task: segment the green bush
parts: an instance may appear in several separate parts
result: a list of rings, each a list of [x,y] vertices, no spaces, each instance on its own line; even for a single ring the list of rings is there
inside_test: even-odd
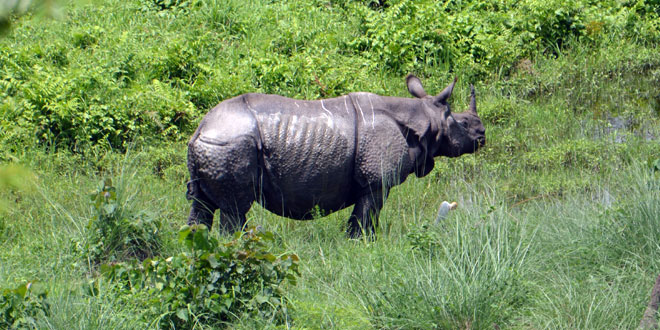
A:
[[[38,319],[46,317],[49,313],[49,305],[46,299],[48,293],[39,283],[33,282],[29,282],[14,289],[2,289],[0,292],[0,328],[5,329],[35,329],[39,328],[37,324]]]
[[[364,18],[363,34],[352,41],[351,46],[358,52],[365,52],[366,57],[398,74],[405,75],[405,73],[415,71],[439,63],[453,63],[456,52],[453,47],[452,38],[440,23],[447,21],[447,14],[433,2],[393,1],[393,4],[383,11],[362,10],[358,11]],[[353,7],[357,10],[362,7]]]
[[[546,47],[552,50],[560,49],[569,38],[574,37],[580,37],[584,35],[585,31],[583,12],[585,4],[579,1],[569,2],[555,0],[549,1],[524,1],[520,9],[524,15],[517,21],[513,31],[519,30],[530,33],[533,38],[537,40],[538,45]]]
[[[105,277],[120,284],[117,294],[126,296],[127,300],[141,299],[141,306],[157,317],[157,324],[162,327],[189,328],[199,323],[214,327],[220,326],[247,315],[258,315],[265,319],[272,319],[278,322],[284,321],[286,315],[287,303],[285,296],[285,282],[295,284],[298,273],[298,257],[294,254],[272,255],[267,248],[266,241],[273,241],[273,233],[263,232],[256,228],[236,233],[233,240],[224,244],[209,235],[208,229],[203,225],[197,226],[184,226],[179,233],[179,242],[184,244],[188,251],[165,259],[158,258],[147,259],[141,264],[129,264],[121,263],[102,266],[101,271]]]
[[[98,26],[93,26],[95,27],[75,32],[72,36],[72,42],[74,46],[82,49],[86,49],[94,46],[98,44],[100,37],[106,33],[106,31]]]
[[[34,68],[28,78],[24,80],[13,76],[5,79],[5,90],[9,97],[0,106],[0,126],[8,138],[20,139],[28,143],[45,143],[73,150],[83,150],[92,145],[100,145],[123,150],[129,142],[139,136],[147,141],[158,135],[158,139],[169,140],[181,139],[180,130],[191,131],[192,121],[199,115],[197,109],[188,99],[187,92],[156,80],[139,87],[121,88],[126,83],[117,81],[131,80],[135,70],[129,62],[130,58],[116,68],[78,69],[65,73],[55,69]],[[121,93],[121,98],[111,102],[106,97],[118,97]]]
[[[433,254],[434,249],[437,248],[438,244],[442,237],[438,231],[436,227],[428,224],[422,224],[419,229],[410,232],[406,235],[410,245],[413,250],[419,251],[425,254]]]

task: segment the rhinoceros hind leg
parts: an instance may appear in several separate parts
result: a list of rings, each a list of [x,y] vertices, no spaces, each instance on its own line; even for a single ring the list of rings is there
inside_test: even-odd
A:
[[[192,205],[189,216],[187,221],[188,225],[203,224],[210,230],[212,228],[213,222],[214,213],[217,208],[206,196],[192,196]]]
[[[257,189],[254,183],[257,170],[255,168],[250,171],[246,171],[238,175],[241,180],[237,180],[232,176],[225,175],[222,179],[216,181],[212,184],[202,184],[203,189],[220,211],[219,228],[222,232],[233,234],[235,231],[242,230],[246,220],[246,213],[248,212],[255,200],[255,192]]]
[[[191,178],[198,179],[195,186],[191,186],[196,196],[204,196],[200,202],[209,201],[206,205],[214,205],[213,210],[220,209],[220,230],[231,233],[237,230],[241,230],[245,222],[245,215],[253,204],[259,190],[258,183],[259,174],[258,169],[258,154],[256,140],[251,135],[243,135],[230,140],[230,143],[207,143],[201,140],[190,144]]]

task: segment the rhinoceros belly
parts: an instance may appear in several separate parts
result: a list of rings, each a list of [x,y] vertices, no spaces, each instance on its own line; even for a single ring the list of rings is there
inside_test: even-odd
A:
[[[326,213],[339,210],[351,204],[349,195],[351,186],[354,162],[354,125],[344,118],[328,116],[310,117],[298,115],[274,114],[257,114],[263,146],[264,172],[262,190],[263,197],[262,204],[272,212],[295,219],[309,219],[315,207]]]

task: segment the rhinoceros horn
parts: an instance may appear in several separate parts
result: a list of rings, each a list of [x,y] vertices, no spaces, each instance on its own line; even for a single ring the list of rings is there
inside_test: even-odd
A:
[[[474,114],[476,115],[477,113],[476,105],[475,92],[474,86],[471,83],[470,86],[470,91],[471,95],[470,98],[470,102],[468,110]]]
[[[454,87],[457,80],[457,76],[451,84],[450,84],[442,91],[435,98],[435,103],[437,104],[441,104],[445,105],[447,104],[447,100],[451,95]]]

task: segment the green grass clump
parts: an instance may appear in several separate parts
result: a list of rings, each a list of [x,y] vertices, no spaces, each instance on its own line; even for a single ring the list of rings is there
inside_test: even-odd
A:
[[[98,184],[97,189],[91,196],[95,213],[87,226],[88,235],[82,249],[83,255],[94,265],[105,262],[127,260],[133,258],[141,260],[157,255],[161,251],[160,222],[146,214],[132,213],[127,204],[130,198],[123,198],[117,193],[126,193],[126,191],[117,191],[110,179],[106,179]]]
[[[358,292],[372,314],[376,327],[394,326],[404,328],[456,328],[467,327],[484,328],[494,324],[509,325],[513,316],[529,302],[531,290],[526,282],[527,256],[532,237],[526,238],[520,229],[521,224],[511,223],[503,209],[492,208],[477,224],[467,221],[472,215],[458,219],[453,223],[443,224],[439,227],[423,225],[419,230],[433,233],[434,239],[420,242],[417,238],[428,233],[411,232],[412,247],[422,247],[418,253],[407,253],[396,263],[389,263],[383,274],[399,273],[394,279],[388,275],[373,275],[373,284]]]

